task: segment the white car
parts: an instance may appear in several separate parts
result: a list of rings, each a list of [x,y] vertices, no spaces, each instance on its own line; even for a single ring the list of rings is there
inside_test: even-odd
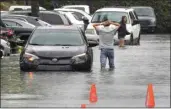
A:
[[[108,8],[103,8],[96,11],[93,16],[92,19],[85,32],[87,38],[90,39],[95,40],[99,40],[99,37],[96,32],[93,26],[93,24],[97,23],[101,23],[106,16],[108,19],[109,20],[114,21],[119,23],[121,20],[122,16],[126,16],[127,18],[127,22],[126,26],[128,31],[132,34],[128,35],[125,36],[125,41],[129,43],[130,44],[134,44],[138,45],[140,41],[140,25],[138,19],[138,18],[135,13],[133,9],[131,8],[115,8],[112,7]],[[118,33],[116,33],[116,35],[114,37],[115,44],[117,44],[119,40],[118,39]]]
[[[81,10],[89,14],[90,14],[90,7],[87,5],[66,5],[61,8],[70,9],[76,9]]]
[[[65,9],[61,8],[58,8],[54,9],[54,11],[58,11],[69,12],[73,12],[73,14],[74,14],[80,19],[78,20],[82,20],[83,17],[87,18],[90,22],[92,18],[89,14],[88,14],[85,12],[81,10],[75,9]]]
[[[9,56],[11,53],[10,43],[4,40],[5,39],[0,39],[0,53],[2,56],[1,57],[5,56]]]
[[[60,13],[65,15],[70,21],[73,25],[76,25],[82,29],[84,29],[84,23],[81,19],[81,22],[78,17],[72,12],[63,12],[59,11]]]
[[[9,7],[9,11],[13,11],[17,9],[22,10],[31,10],[31,6],[27,6],[15,5],[16,6],[11,6]],[[41,7],[39,7],[39,10],[47,10],[45,8]]]

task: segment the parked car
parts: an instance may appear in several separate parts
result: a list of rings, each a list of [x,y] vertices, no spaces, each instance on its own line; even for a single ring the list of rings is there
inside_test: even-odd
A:
[[[105,17],[109,18],[107,19],[115,22],[119,22],[118,23],[121,21],[121,17],[124,16],[128,17],[127,18],[127,22],[126,26],[128,31],[132,34],[128,35],[126,35],[125,38],[126,44],[136,44],[136,45],[140,44],[140,34],[141,34],[140,32],[141,28],[140,30],[140,25],[138,19],[138,18],[135,13],[133,9],[131,8],[123,8],[107,7],[109,8],[105,7],[107,8],[102,8],[97,10],[94,14],[90,23],[87,28],[85,32],[87,38],[90,39],[95,40],[99,40],[99,37],[96,32],[93,26],[93,24],[97,23],[101,23],[104,19]],[[118,32],[114,37],[115,44],[117,44],[119,40],[118,39]]]
[[[2,20],[5,24],[7,27],[17,27],[30,28],[35,28],[36,26],[27,22],[21,20],[15,19],[2,19]]]
[[[135,11],[139,19],[141,26],[142,30],[145,31],[149,32],[154,33],[156,28],[156,24],[157,20],[156,22],[156,16],[153,8],[152,7],[142,6],[135,6],[137,7],[132,7]]]
[[[63,15],[57,12],[49,11],[39,11],[39,19],[40,19],[52,25],[71,25],[71,22]],[[9,13],[12,14],[17,14],[21,15],[32,16],[31,11],[13,11]]]
[[[79,27],[83,30],[84,30],[84,22],[79,20],[79,19],[75,14],[74,16],[73,12],[63,12],[59,11],[60,13],[65,15],[70,21],[73,25],[77,25]]]
[[[81,10],[89,14],[90,14],[90,7],[87,5],[64,5],[66,6],[62,6],[61,8],[68,9],[76,9]]]
[[[9,11],[22,10],[31,10],[31,6],[23,6],[19,5],[17,6],[16,4],[15,6],[11,6],[9,7]],[[47,10],[45,8],[41,7],[39,7],[39,10]]]
[[[81,29],[75,26],[66,26],[60,25],[62,26],[42,27],[37,27],[29,39],[20,56],[20,66],[21,70],[25,71],[32,70],[81,70],[90,71],[92,67],[93,57],[93,52],[91,47],[95,47],[98,43],[94,41],[90,41],[88,42],[85,36],[81,30]]]
[[[4,15],[8,14],[8,11],[0,11],[1,16],[2,15]]]
[[[6,15],[1,16],[1,18],[6,19],[15,19],[24,21],[34,25],[35,26],[45,26],[48,25],[46,26],[50,25],[50,24],[44,21],[43,21],[36,17],[22,15],[10,14]]]
[[[10,56],[11,52],[10,43],[7,41],[3,39],[0,39],[0,52],[1,58],[4,56]]]
[[[61,8],[58,8],[54,9],[54,11],[58,11],[69,12],[73,12],[73,14],[75,14],[78,18],[81,22],[83,17],[84,17],[90,21],[91,21],[92,17],[88,14],[85,12],[81,10],[75,9],[65,9]]]

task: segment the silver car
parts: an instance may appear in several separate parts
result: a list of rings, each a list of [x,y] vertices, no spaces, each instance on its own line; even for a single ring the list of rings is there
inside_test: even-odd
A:
[[[17,19],[2,19],[2,20],[7,27],[9,26],[10,27],[17,27],[30,28],[35,28],[35,26],[34,25],[27,22],[22,21]]]

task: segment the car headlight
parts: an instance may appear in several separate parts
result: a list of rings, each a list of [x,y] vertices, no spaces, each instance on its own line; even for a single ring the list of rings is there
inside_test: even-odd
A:
[[[34,60],[39,59],[38,57],[34,55],[29,53],[25,53],[24,56],[27,60],[28,61],[33,62]]]
[[[86,53],[82,53],[84,54],[77,55],[72,58],[74,64],[76,64],[85,63],[87,59],[87,57]]]
[[[84,32],[87,34],[95,34],[95,33],[94,29],[88,29]]]

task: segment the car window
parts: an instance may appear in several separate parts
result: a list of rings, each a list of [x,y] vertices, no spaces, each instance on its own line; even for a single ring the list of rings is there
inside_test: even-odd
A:
[[[63,25],[64,23],[62,19],[59,15],[55,14],[43,13],[40,14],[40,19],[48,23],[55,25]]]
[[[82,19],[79,19],[78,16],[72,13],[72,14],[76,20],[82,21]]]
[[[138,16],[147,16],[154,17],[155,16],[154,11],[152,8],[134,8],[135,11]]]
[[[84,15],[78,12],[73,12],[74,15],[77,16],[80,21],[82,20],[82,18]]]
[[[136,19],[132,12],[129,12],[132,23],[135,19],[136,21]]]
[[[29,42],[31,44],[49,45],[68,45],[79,46],[84,44],[84,41],[83,41],[81,33],[77,30],[57,29],[37,29],[33,34]]]
[[[21,27],[23,26],[19,24],[19,23],[11,21],[3,20],[4,23],[9,27]]]
[[[128,20],[127,21],[128,24],[130,22],[128,18],[128,14],[125,12],[111,11],[104,11],[102,12],[97,12],[94,14],[91,22],[94,23],[100,23],[107,19],[112,21],[119,22],[121,21],[122,16],[126,16]]]
[[[136,19],[137,21],[138,19],[138,17],[135,11],[133,11],[134,15]]]
[[[68,20],[66,21],[70,24],[72,24],[68,17],[64,14],[64,17]]]
[[[28,22],[36,26],[41,26],[41,24],[40,23],[36,21],[36,19],[28,17],[26,18]]]

